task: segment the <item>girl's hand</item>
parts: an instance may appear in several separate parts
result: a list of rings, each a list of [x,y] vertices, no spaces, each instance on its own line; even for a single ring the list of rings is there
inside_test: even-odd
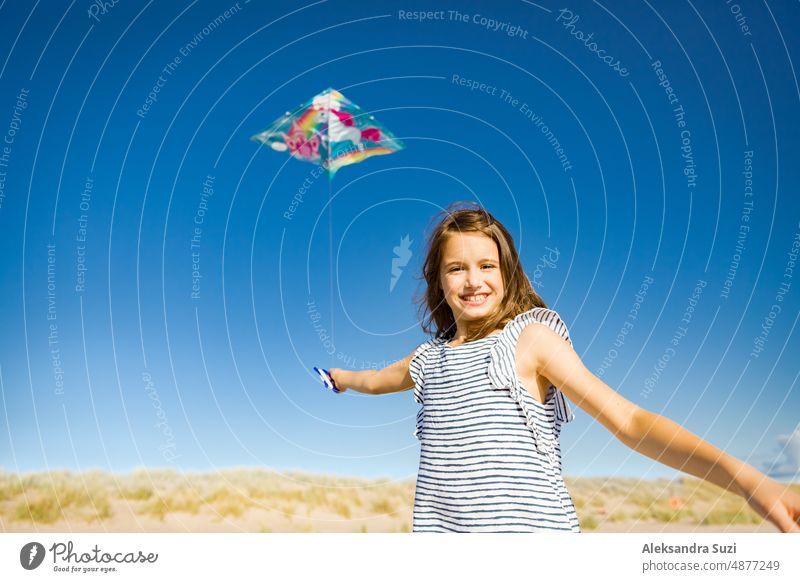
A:
[[[744,495],[751,507],[760,515],[776,525],[784,533],[800,533],[800,495],[787,487],[769,478],[764,478],[757,481],[754,485],[750,486]]]
[[[343,370],[336,368],[329,368],[328,371],[329,375],[334,382],[338,391],[341,393],[345,392],[348,389],[339,381],[340,379],[335,376]]]

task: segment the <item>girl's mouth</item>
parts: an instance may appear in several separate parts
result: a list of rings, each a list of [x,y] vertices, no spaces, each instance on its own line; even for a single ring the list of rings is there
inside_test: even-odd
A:
[[[462,302],[469,306],[478,306],[483,304],[487,301],[488,294],[482,294],[466,295],[460,297]]]

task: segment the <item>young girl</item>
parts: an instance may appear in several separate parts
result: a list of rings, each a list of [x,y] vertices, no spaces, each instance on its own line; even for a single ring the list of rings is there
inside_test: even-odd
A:
[[[432,234],[422,272],[428,287],[421,303],[424,330],[435,335],[402,360],[382,370],[354,371],[332,368],[329,375],[340,392],[350,389],[369,394],[382,394],[414,389],[414,399],[422,406],[417,416],[415,436],[422,442],[413,513],[413,532],[493,532],[580,531],[575,509],[561,475],[560,426],[574,418],[565,396],[597,420],[626,445],[643,454],[743,496],[756,511],[784,532],[800,532],[800,496],[748,465],[728,455],[664,417],[637,407],[589,372],[573,349],[566,325],[555,311],[548,309],[523,272],[513,240],[505,227],[483,208],[449,210]]]

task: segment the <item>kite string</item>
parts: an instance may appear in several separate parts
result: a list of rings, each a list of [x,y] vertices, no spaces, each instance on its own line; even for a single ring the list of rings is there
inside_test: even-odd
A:
[[[334,324],[335,317],[333,307],[333,280],[334,276],[333,265],[333,255],[332,251],[333,245],[333,239],[332,198],[332,180],[328,179],[329,189],[329,271],[330,275],[329,279],[330,291],[330,303],[331,325],[331,341],[334,348],[333,352],[335,353],[336,349],[335,347]],[[335,362],[334,354],[330,354],[332,358],[331,365],[332,367]]]
[[[327,100],[327,119],[325,125],[325,131],[327,139],[327,163],[326,174],[328,175],[329,195],[328,199],[329,203],[329,271],[330,275],[329,279],[330,297],[331,331],[331,342],[334,347],[333,354],[331,354],[331,368],[335,362],[334,355],[336,351],[335,345],[334,324],[335,317],[333,305],[333,280],[334,276],[333,263],[333,224],[332,209],[333,205],[332,192],[332,176],[330,170],[331,144],[330,133],[331,101],[331,93],[328,93]]]

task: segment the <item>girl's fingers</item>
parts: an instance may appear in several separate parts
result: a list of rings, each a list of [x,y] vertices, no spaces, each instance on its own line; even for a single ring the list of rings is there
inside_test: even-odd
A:
[[[791,520],[787,518],[785,528],[783,529],[784,533],[800,533],[800,527],[796,523]]]
[[[332,391],[336,393],[339,393],[340,391],[336,385],[336,383],[331,374],[329,370],[325,370],[326,373],[331,387]]]
[[[328,370],[318,368],[314,366],[314,370],[318,375],[325,386],[327,388],[331,390],[336,393],[339,393],[340,391],[336,386]]]
[[[773,512],[772,517],[776,524],[783,533],[800,533],[800,528],[796,522],[792,518],[790,514],[790,508],[785,508],[782,504]]]

